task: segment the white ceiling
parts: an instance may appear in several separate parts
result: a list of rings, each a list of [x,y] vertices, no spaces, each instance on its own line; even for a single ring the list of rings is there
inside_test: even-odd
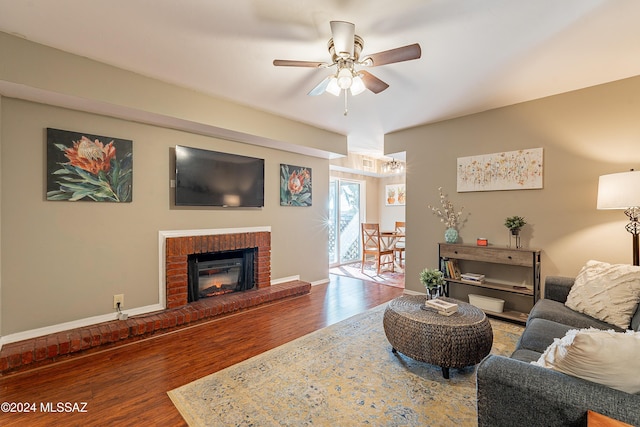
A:
[[[350,151],[376,156],[383,154],[384,134],[401,129],[534,99],[633,76],[640,75],[640,0],[209,0],[0,0],[0,31],[183,86],[347,135]],[[365,45],[361,56],[417,42],[422,46],[422,59],[376,67],[368,70],[391,86],[377,95],[368,91],[349,100],[349,115],[343,116],[344,101],[329,94],[313,97],[305,94],[331,72],[325,69],[273,67],[273,59],[330,61],[326,43],[331,36],[329,20],[353,21]]]

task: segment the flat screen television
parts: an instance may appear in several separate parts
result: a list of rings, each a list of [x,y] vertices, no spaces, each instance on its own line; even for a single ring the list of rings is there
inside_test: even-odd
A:
[[[175,204],[179,206],[251,207],[264,207],[264,159],[182,146],[177,145],[175,149],[176,157],[176,171]]]

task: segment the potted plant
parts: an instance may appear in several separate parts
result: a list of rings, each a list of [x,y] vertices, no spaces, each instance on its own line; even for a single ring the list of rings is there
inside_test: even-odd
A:
[[[512,235],[518,235],[521,229],[526,223],[525,219],[523,217],[519,216],[512,216],[506,218],[504,225],[510,230]]]
[[[509,241],[509,247],[512,247],[512,238],[516,239],[515,240],[515,248],[521,248],[520,233],[521,228],[526,224],[526,222],[523,217],[519,216],[506,217],[504,225],[510,230]]]
[[[443,274],[440,270],[436,269],[431,269],[425,268],[420,274],[420,282],[424,285],[426,289],[427,299],[432,299],[441,294],[443,289],[442,288],[446,282],[444,278]]]

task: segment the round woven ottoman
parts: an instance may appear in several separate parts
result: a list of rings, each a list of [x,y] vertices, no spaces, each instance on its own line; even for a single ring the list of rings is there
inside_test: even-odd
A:
[[[449,379],[449,368],[461,368],[479,363],[492,350],[493,332],[489,321],[484,312],[478,308],[467,303],[449,298],[440,298],[445,301],[458,304],[457,312],[449,316],[441,315],[432,309],[424,309],[425,295],[404,295],[389,302],[385,311],[383,319],[384,330],[388,340],[393,347],[393,352],[400,352],[413,359],[442,367],[443,378]]]

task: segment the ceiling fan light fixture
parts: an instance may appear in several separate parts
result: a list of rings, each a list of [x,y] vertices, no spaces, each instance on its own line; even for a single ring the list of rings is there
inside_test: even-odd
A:
[[[307,95],[316,96],[328,92],[337,97],[344,91],[344,97],[345,107],[344,114],[346,117],[348,111],[347,106],[348,94],[347,89],[354,96],[362,93],[365,89],[377,94],[387,89],[390,85],[359,67],[372,67],[417,59],[421,58],[421,50],[420,45],[416,43],[367,55],[360,60],[364,44],[363,38],[355,34],[355,24],[344,21],[330,21],[331,31],[332,36],[329,40],[327,46],[332,63],[323,62],[273,59],[273,66],[327,68],[337,66],[335,74],[328,76],[311,90]]]
[[[353,80],[353,75],[351,71],[347,68],[344,68],[340,69],[337,75],[337,82],[338,86],[342,89],[348,89],[351,87]]]
[[[350,89],[352,96],[356,96],[365,91],[366,87],[362,79],[359,75],[356,75],[353,79]]]
[[[339,87],[337,78],[335,76],[331,76],[330,80],[325,90],[327,92],[335,96],[339,96],[341,92],[342,89]]]

